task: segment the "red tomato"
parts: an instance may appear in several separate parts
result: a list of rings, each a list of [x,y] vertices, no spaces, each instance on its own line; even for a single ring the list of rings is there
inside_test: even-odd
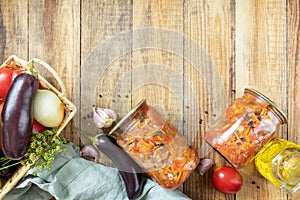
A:
[[[0,86],[1,84],[0,91],[0,98],[5,99],[10,87],[13,80],[17,75],[24,71],[25,70],[17,69],[15,70],[7,68],[3,67],[5,68],[0,68]]]
[[[1,102],[0,105],[0,117],[1,119],[1,115],[3,108],[4,102],[2,102],[0,101]],[[0,137],[0,151],[2,148],[2,143],[1,138],[3,137]],[[1,123],[1,122],[0,121],[0,123]],[[0,128],[1,128],[1,127],[0,126]]]
[[[16,76],[25,71],[22,69],[15,69],[14,71],[13,69],[12,80],[14,80]]]
[[[243,183],[243,180],[241,175],[235,168],[228,166],[220,166],[216,168],[215,168],[212,179],[212,182],[215,188],[219,191],[226,194],[234,194],[238,192],[241,188]]]
[[[33,125],[32,132],[35,133],[41,133],[45,131],[46,129],[46,127],[42,125],[34,119],[33,121]]]
[[[1,84],[0,91],[0,98],[5,99],[6,96],[10,87],[12,80],[12,70],[7,68],[0,68],[0,86]]]

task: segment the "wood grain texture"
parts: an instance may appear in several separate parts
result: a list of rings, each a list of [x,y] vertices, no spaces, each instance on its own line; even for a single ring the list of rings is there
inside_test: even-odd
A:
[[[131,30],[131,26],[132,14],[131,10],[132,6],[130,1],[112,1],[108,0],[104,1],[94,1],[81,2],[81,56],[80,60],[82,64],[80,71],[80,100],[79,104],[80,110],[80,120],[79,127],[84,131],[90,130],[90,126],[93,126],[91,111],[92,112],[93,105],[104,108],[114,108],[118,114],[125,114],[130,108],[130,104],[124,107],[121,101],[131,100],[130,91],[126,90],[120,90],[118,87],[118,83],[121,79],[122,75],[128,72],[131,68],[131,56],[130,52],[124,55],[119,55],[119,53],[122,49],[122,42],[127,42],[115,35],[122,32]],[[103,154],[101,154],[102,158],[101,163],[112,166],[112,162]],[[114,45],[104,47],[102,44],[111,40],[115,41]],[[122,85],[130,85],[131,80],[129,77],[128,81],[124,81]],[[95,55],[92,60],[88,59],[94,51]]]
[[[185,79],[189,80],[197,97],[197,102],[201,102],[197,111],[196,102],[185,102],[189,105],[188,110],[185,106],[185,121],[190,121],[198,111],[199,115],[199,126],[198,130],[193,130],[194,134],[194,144],[199,149],[203,148],[205,132],[209,126],[221,113],[218,113],[216,108],[222,104],[226,107],[231,102],[234,89],[234,29],[235,23],[234,14],[234,3],[228,0],[220,1],[185,1],[184,12],[184,26],[185,34],[193,40],[195,40],[207,55],[206,56],[214,63],[211,65],[203,59],[193,65],[187,62],[184,63],[184,71]],[[203,176],[195,172],[186,183],[183,190],[193,199],[234,199],[234,195],[225,195],[215,190],[211,183],[212,174],[211,171]],[[217,165],[225,164],[224,160],[216,153],[212,151],[207,155],[201,155],[201,157],[209,157],[213,159]],[[203,56],[204,53],[198,54],[193,47],[189,47],[185,53],[186,55],[193,54],[196,56]],[[214,81],[218,81],[222,83],[223,88],[210,87]],[[225,96],[221,99],[212,97],[224,90]],[[213,77],[212,72],[213,67],[219,73],[219,77]],[[185,98],[192,94],[186,88],[185,93]],[[209,187],[202,187],[205,185],[209,185]],[[216,80],[218,78],[221,80]]]
[[[7,0],[1,0],[0,3],[0,59],[3,63],[10,55],[14,54],[23,59],[28,60],[28,34],[27,17],[28,19],[27,1],[20,2]]]
[[[183,47],[181,42],[172,49],[173,37],[166,37],[165,32],[171,32],[183,34],[183,3],[181,0],[153,1],[133,0],[133,31],[139,33],[138,30],[145,30],[143,36],[145,37],[133,37],[132,70],[132,104],[134,105],[142,99],[146,99],[149,105],[155,107],[165,118],[169,122],[180,131],[184,130],[182,127],[183,99],[183,60],[180,55],[176,55],[174,51],[176,51],[183,56]],[[151,34],[151,30],[147,31],[147,27],[156,27],[155,34]],[[153,41],[151,48],[146,48],[148,41]],[[183,190],[182,186],[177,189]]]
[[[66,86],[68,96],[75,101],[78,108],[77,118],[65,129],[63,136],[79,145],[83,145],[75,130],[76,126],[85,130],[90,128],[92,105],[114,108],[121,117],[142,98],[146,98],[148,103],[156,108],[198,148],[202,147],[206,130],[218,116],[217,109],[221,106],[216,97],[220,97],[221,91],[215,87],[210,91],[208,87],[215,85],[216,77],[211,69],[212,64],[216,69],[224,86],[225,96],[222,102],[227,106],[236,98],[242,96],[245,87],[253,87],[272,99],[288,115],[289,124],[281,127],[278,136],[300,144],[299,130],[300,110],[298,100],[300,96],[299,64],[300,54],[300,3],[296,0],[203,0],[199,1],[185,0],[154,0],[108,0],[100,1],[96,0],[86,1],[27,0],[21,1],[0,0],[0,62],[4,61],[12,53],[24,59],[37,57],[49,63],[60,75]],[[194,200],[250,200],[254,199],[275,200],[292,199],[263,178],[252,164],[240,170],[244,178],[244,185],[237,195],[225,195],[214,189],[211,182],[212,169],[202,177],[196,172],[179,189]],[[198,46],[213,63],[201,60],[197,63],[190,62],[190,58],[199,56]],[[207,155],[200,155],[213,158],[217,166],[227,163],[216,153],[212,151]],[[102,164],[113,166],[112,162],[102,155]],[[139,48],[152,42],[154,48]],[[196,43],[196,47],[186,46],[190,40]],[[55,82],[52,77],[46,75],[50,82]],[[154,34],[142,35],[148,32]]]
[[[287,51],[288,77],[288,117],[289,121],[288,128],[288,140],[296,143],[300,145],[300,136],[297,126],[299,126],[300,112],[300,107],[298,101],[300,97],[300,80],[299,76],[300,64],[300,2],[298,1],[289,0],[287,3],[287,41],[288,47]],[[300,197],[292,197],[290,194],[288,200],[295,200]]]
[[[287,49],[286,12],[286,1],[236,1],[236,86],[237,96],[241,96],[245,87],[253,87],[260,91],[270,98],[286,112],[287,110],[287,64],[286,59],[287,54],[286,49]],[[237,199],[266,199],[270,200],[277,199],[286,199],[286,195],[279,190],[260,176],[255,169],[253,162],[241,170],[244,175],[244,183],[245,187],[236,195]],[[287,134],[286,125],[285,128],[277,136],[286,138]]]
[[[79,57],[80,53],[80,48],[79,44],[80,40],[80,1],[29,1],[28,5],[29,7],[28,27],[29,31],[28,38],[29,43],[28,48],[29,54],[29,58],[33,58],[36,57],[46,62],[55,69],[65,84],[67,95],[70,99],[73,92],[73,80],[80,65],[80,61]],[[62,134],[68,140],[73,141],[77,144],[80,144],[79,137],[74,133],[70,123]],[[45,70],[40,72],[53,84],[58,88],[59,87],[52,77]]]
[[[173,123],[177,124],[176,120],[176,115],[182,113],[182,109],[179,105],[183,106],[182,101],[183,90],[182,83],[183,78],[182,71],[182,58],[174,54],[171,49],[168,49],[170,42],[165,38],[163,34],[145,34],[145,37],[140,40],[140,38],[133,38],[132,68],[134,73],[132,79],[133,90],[136,90],[133,94],[133,105],[137,103],[140,99],[146,98],[149,104],[153,106],[158,106],[157,109],[164,114],[168,115],[167,118]],[[183,25],[182,1],[141,1],[137,0],[133,2],[133,31],[142,30],[147,33],[147,27],[157,27],[157,33],[167,31],[173,31],[182,33]],[[159,49],[157,45],[153,45],[153,48],[145,48],[137,49],[136,47],[144,46],[142,45],[148,40],[156,41],[165,44],[165,49]],[[177,82],[172,82],[168,72],[173,72],[179,76]],[[145,77],[134,71],[148,71],[148,73]],[[182,46],[178,46],[179,51],[183,51]],[[161,81],[161,84],[155,84],[156,80]],[[154,70],[156,69],[160,69],[160,71]]]
[[[300,10],[300,1],[294,1],[290,0],[288,3],[288,31],[287,35],[288,45],[288,68],[289,72],[288,77],[289,77],[288,82],[288,92],[289,96],[288,101],[288,113],[289,123],[288,128],[289,132],[288,137],[291,141],[298,143],[300,142],[300,138],[299,133],[294,127],[296,127],[298,123],[300,116],[300,107],[298,102],[300,95],[300,79],[299,75],[300,65]]]

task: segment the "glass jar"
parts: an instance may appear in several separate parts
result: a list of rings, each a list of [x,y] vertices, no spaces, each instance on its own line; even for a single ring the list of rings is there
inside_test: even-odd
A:
[[[206,132],[205,139],[208,144],[209,144],[237,169],[244,167],[251,161],[259,150],[268,142],[273,138],[280,125],[287,123],[287,119],[284,113],[268,98],[256,90],[246,88],[242,97],[235,100]]]
[[[145,100],[143,100],[135,106],[110,132],[116,136],[118,145],[124,149],[145,171],[151,178],[165,188],[170,189],[174,189],[185,181],[199,164],[200,159],[197,150],[189,145],[187,139],[182,135],[170,124],[164,119],[156,109],[148,105]]]
[[[300,145],[293,143],[283,139],[274,138],[266,145],[261,149],[255,158],[255,164],[257,169],[263,177],[264,177],[268,180],[275,185],[280,187],[288,192],[294,196],[300,193]]]

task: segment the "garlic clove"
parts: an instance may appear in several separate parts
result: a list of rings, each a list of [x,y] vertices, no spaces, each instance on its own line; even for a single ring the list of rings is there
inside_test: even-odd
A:
[[[213,164],[213,160],[212,160],[208,158],[205,158],[200,160],[200,164],[199,164],[198,168],[200,175],[204,175],[212,166]]]

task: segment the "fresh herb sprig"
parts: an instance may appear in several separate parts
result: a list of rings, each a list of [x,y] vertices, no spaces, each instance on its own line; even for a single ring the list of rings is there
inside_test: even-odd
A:
[[[56,132],[55,128],[50,130],[46,130],[42,133],[33,134],[31,138],[31,142],[28,150],[21,162],[22,165],[30,165],[31,168],[36,167],[42,172],[45,168],[46,169],[51,172],[51,164],[53,163],[55,154],[59,152],[66,151],[66,148],[62,149],[61,146],[62,144],[66,143],[66,139],[62,137],[55,137],[53,140],[53,136],[57,133]]]
[[[29,165],[31,169],[32,168],[37,167],[41,172],[42,170],[46,169],[51,172],[51,165],[54,161],[54,157],[56,153],[66,151],[66,148],[62,148],[62,144],[66,143],[66,139],[58,136],[53,138],[53,136],[58,132],[54,129],[50,129],[52,130],[45,130],[44,132],[40,133],[33,134],[31,137],[31,140],[29,148],[23,158],[19,162],[12,164],[14,165],[18,164],[25,165]],[[12,167],[8,165],[4,167],[7,168]],[[38,174],[34,171],[34,175]],[[0,170],[4,169],[4,168],[0,168]],[[9,160],[8,157],[7,160]]]

